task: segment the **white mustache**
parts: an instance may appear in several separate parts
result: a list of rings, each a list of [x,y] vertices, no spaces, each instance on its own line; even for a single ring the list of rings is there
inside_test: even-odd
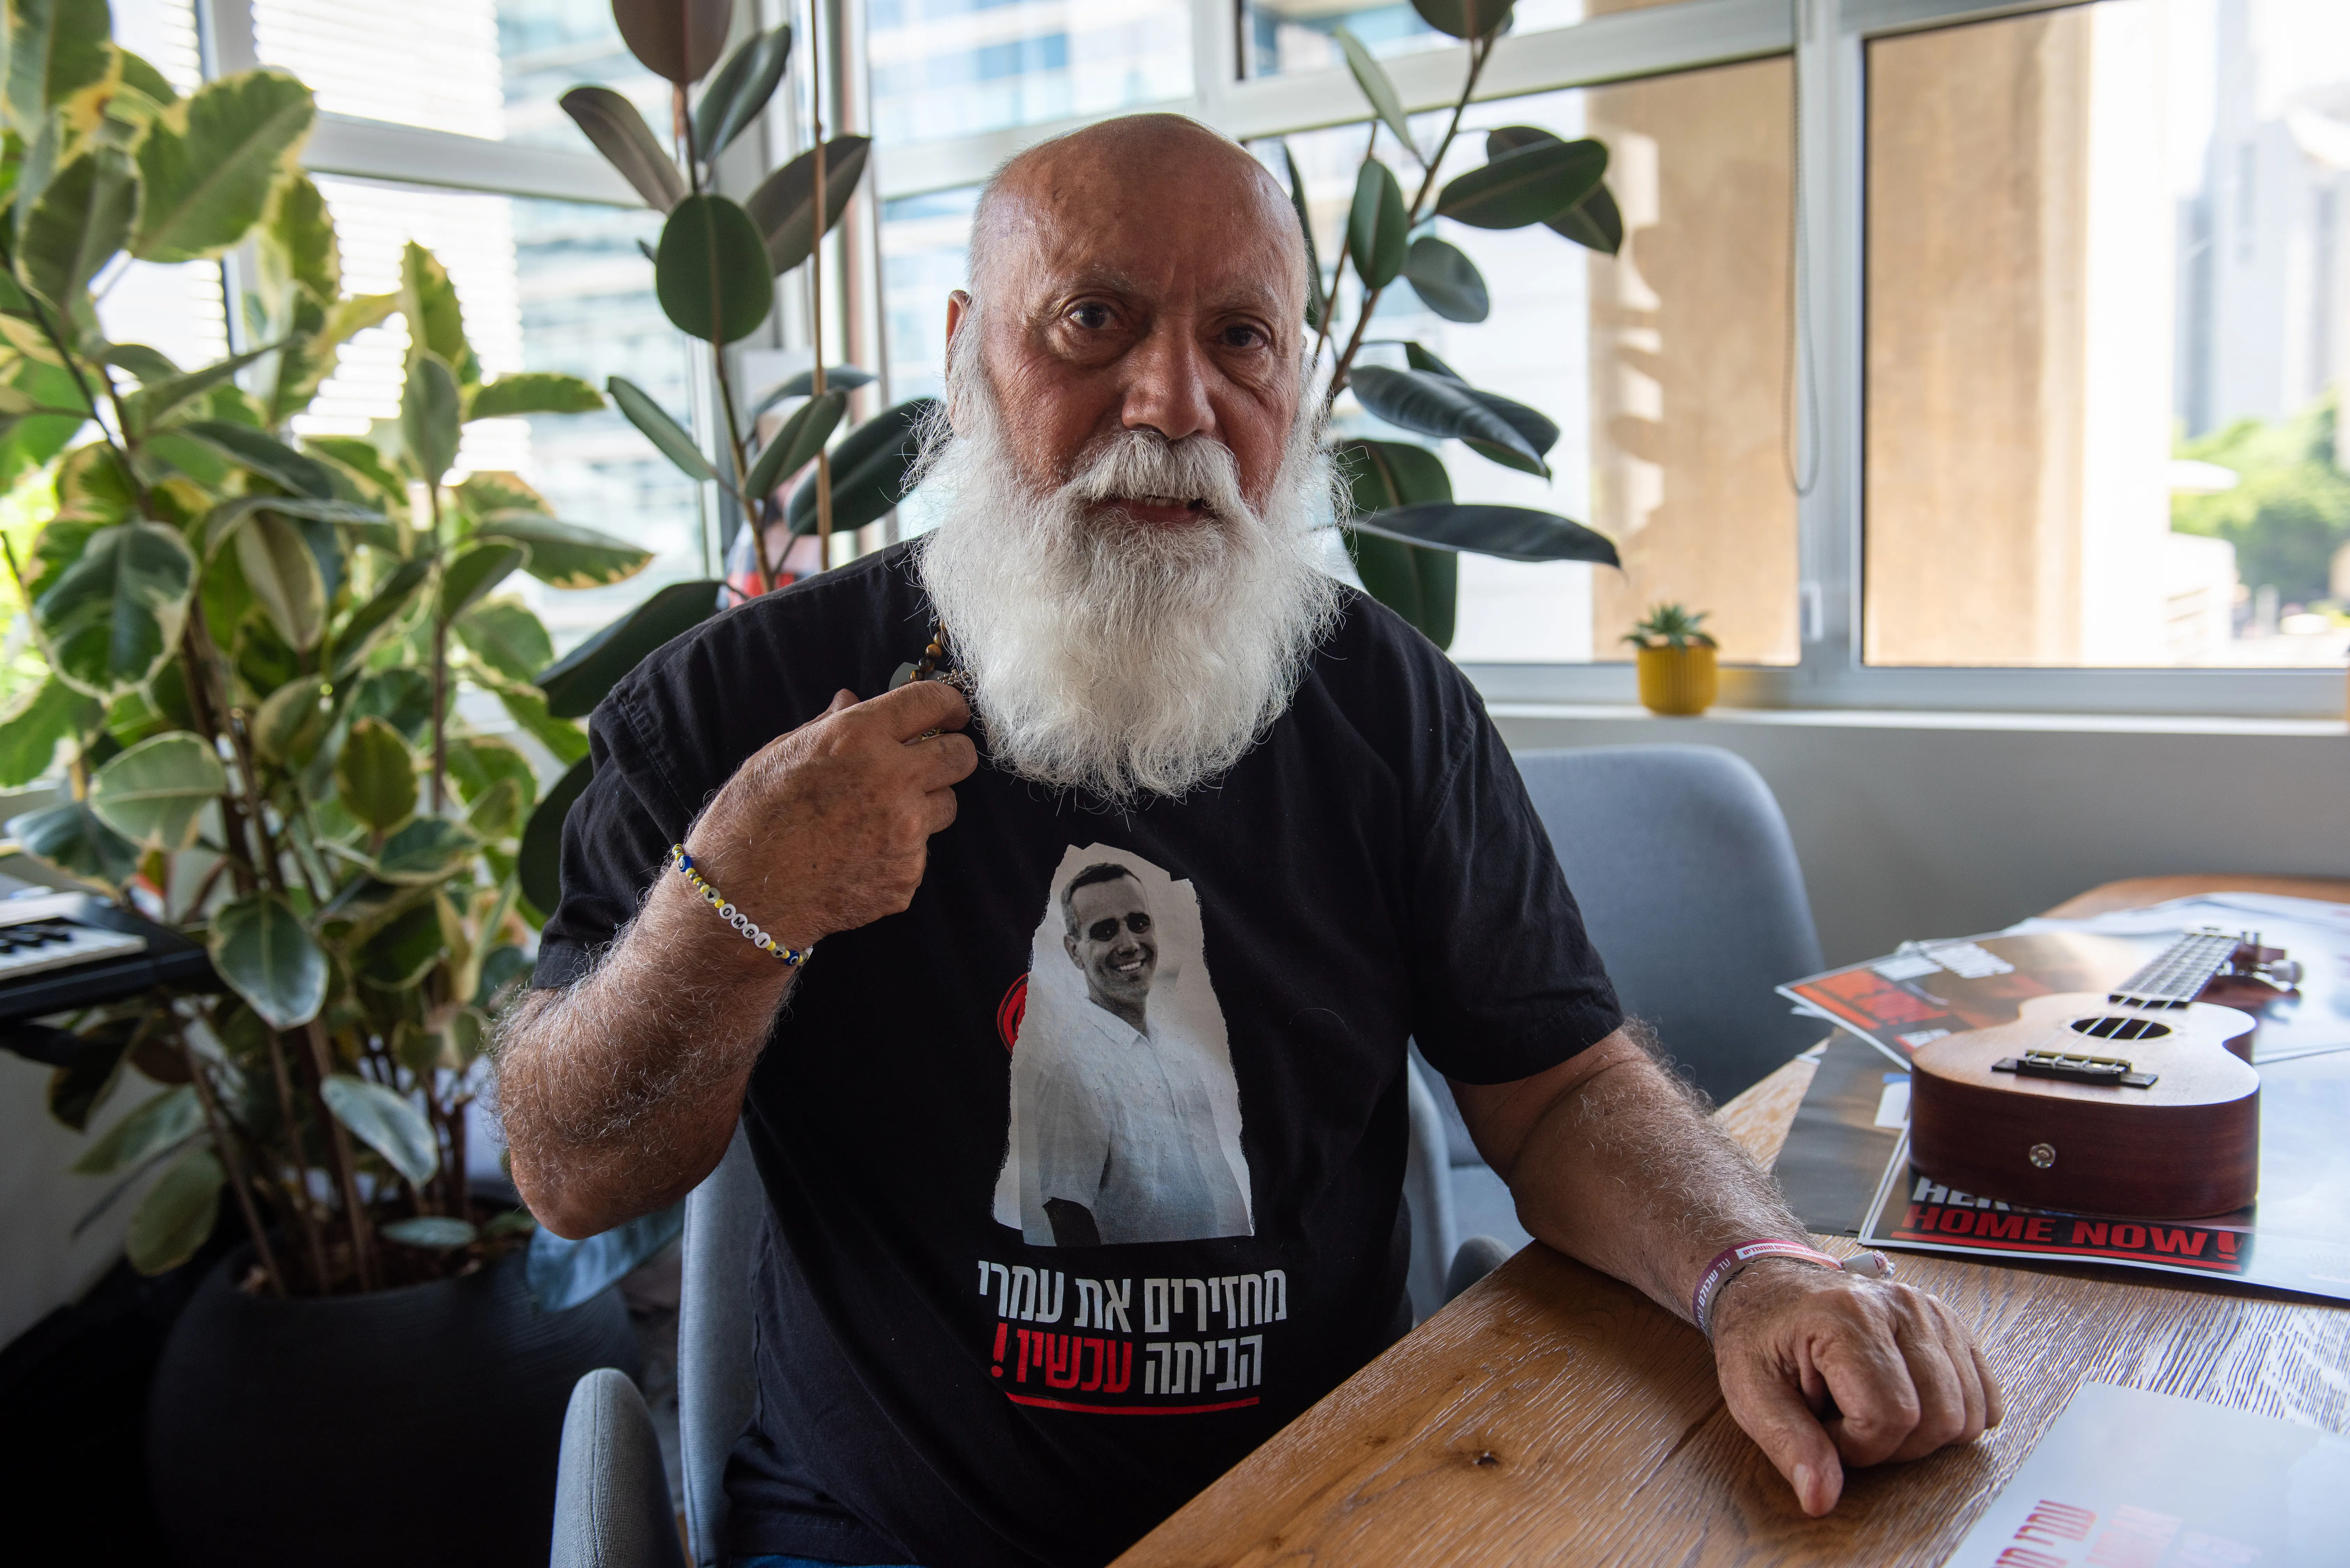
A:
[[[1192,436],[1171,441],[1155,431],[1136,428],[1099,441],[1082,459],[1062,493],[1095,504],[1119,499],[1153,499],[1192,504],[1211,518],[1229,522],[1243,516],[1249,509],[1242,491],[1237,460],[1228,447],[1211,437]]]

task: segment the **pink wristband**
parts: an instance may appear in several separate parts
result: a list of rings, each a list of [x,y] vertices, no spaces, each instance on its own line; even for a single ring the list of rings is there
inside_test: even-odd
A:
[[[1873,1278],[1890,1278],[1894,1272],[1892,1262],[1882,1253],[1869,1250],[1843,1261],[1804,1243],[1774,1240],[1754,1240],[1726,1249],[1715,1257],[1700,1280],[1692,1297],[1692,1320],[1710,1339],[1712,1332],[1710,1315],[1716,1298],[1729,1281],[1748,1265],[1767,1257],[1786,1257]]]

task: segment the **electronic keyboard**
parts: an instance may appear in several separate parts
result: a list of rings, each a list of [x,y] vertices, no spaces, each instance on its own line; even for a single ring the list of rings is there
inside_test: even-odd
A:
[[[88,894],[67,891],[0,898],[0,1044],[42,1061],[54,1061],[58,1048],[49,1031],[25,1025],[24,1021],[120,1002],[160,984],[197,991],[217,990],[218,982],[203,948],[185,937]]]

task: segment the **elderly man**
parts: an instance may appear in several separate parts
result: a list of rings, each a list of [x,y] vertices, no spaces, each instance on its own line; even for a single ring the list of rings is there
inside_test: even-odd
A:
[[[1308,526],[1330,497],[1302,342],[1305,250],[1284,194],[1242,149],[1183,119],[1145,116],[1097,126],[1018,157],[989,185],[975,219],[970,290],[950,303],[949,431],[931,432],[925,482],[947,514],[934,535],[725,613],[651,657],[595,714],[595,777],[566,827],[563,901],[501,1049],[502,1093],[517,1185],[553,1231],[584,1236],[677,1199],[715,1166],[741,1119],[772,1204],[758,1273],[758,1409],[730,1465],[737,1561],[770,1553],[854,1563],[1084,1564],[1107,1559],[1394,1340],[1405,1326],[1406,1039],[1451,1079],[1472,1135],[1541,1241],[1627,1280],[1682,1315],[1711,1272],[1711,1330],[1727,1405],[1814,1515],[1835,1506],[1846,1464],[1916,1458],[1998,1421],[2000,1392],[1964,1326],[1933,1297],[1789,1256],[1710,1267],[1746,1241],[1803,1237],[1772,1186],[1632,1039],[1508,755],[1465,680],[1395,617],[1326,576]],[[1216,1005],[1227,1022],[1253,1224],[1250,1234],[1085,1248],[1029,1246],[991,1204],[1007,1147],[1009,1011],[1066,855],[1099,842],[1195,888]],[[954,682],[888,683],[935,641]]]

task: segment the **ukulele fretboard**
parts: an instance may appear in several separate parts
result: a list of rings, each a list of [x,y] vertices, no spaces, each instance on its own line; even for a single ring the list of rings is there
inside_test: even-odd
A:
[[[2190,932],[2107,994],[2109,1002],[2149,1008],[2182,1008],[2191,1003],[2220,971],[2230,965],[2243,940],[2238,936],[2216,930]]]

